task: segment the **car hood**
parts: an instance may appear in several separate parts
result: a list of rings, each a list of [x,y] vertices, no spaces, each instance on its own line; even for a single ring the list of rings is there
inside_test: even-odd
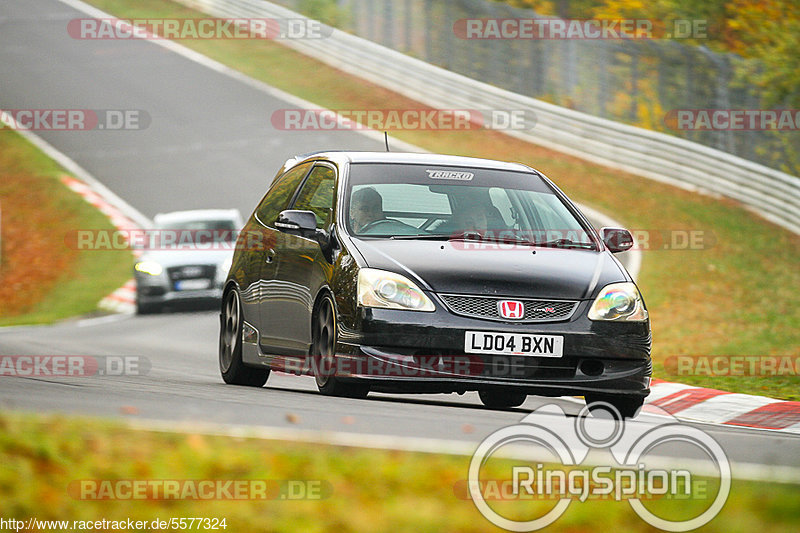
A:
[[[511,249],[502,249],[496,246],[474,249],[463,241],[353,240],[369,267],[400,273],[421,284],[421,287],[439,293],[475,294],[514,297],[534,297],[577,300],[590,298],[605,284],[629,280],[610,252],[602,251],[515,246]]]
[[[233,250],[210,250],[184,249],[177,248],[169,250],[153,250],[143,253],[136,261],[155,261],[165,268],[184,265],[219,265],[233,256]]]

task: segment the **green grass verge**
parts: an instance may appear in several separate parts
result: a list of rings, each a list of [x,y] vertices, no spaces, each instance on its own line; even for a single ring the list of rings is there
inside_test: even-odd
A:
[[[147,520],[192,517],[226,518],[226,532],[258,531],[459,532],[495,531],[455,486],[466,479],[469,457],[362,449],[302,443],[132,430],[120,424],[94,419],[7,413],[0,414],[0,516],[21,520],[32,516],[47,520]],[[187,480],[312,480],[325,487],[323,499],[167,500],[143,499],[98,501],[81,499],[73,487],[81,480]],[[714,532],[794,532],[800,525],[800,486],[767,484],[735,481],[725,508],[703,531]],[[574,502],[548,531],[654,531],[623,502],[590,500],[584,503]],[[553,502],[501,502],[494,509],[515,519],[533,518],[550,508]],[[508,479],[511,462],[493,459],[482,472],[483,479]]]
[[[0,129],[0,208],[2,212],[2,254],[0,266],[0,326],[49,323],[95,311],[100,300],[130,278],[133,257],[129,251],[78,251],[68,245],[65,238],[70,231],[80,229],[114,230],[108,218],[63,184],[58,178],[67,172],[17,133],[8,129]]]
[[[655,231],[698,230],[706,234],[714,245],[700,250],[669,251],[659,250],[645,252],[639,281],[651,312],[654,335],[655,376],[676,381],[677,377],[664,372],[663,361],[671,355],[800,355],[800,311],[795,290],[800,284],[800,238],[767,222],[733,202],[706,197],[601,166],[488,131],[453,132],[399,131],[394,136],[432,151],[523,162],[545,172],[574,199],[600,209],[634,229]],[[420,108],[420,104],[332,68],[274,42],[243,40],[182,40],[185,45],[260,80],[329,109],[355,109]],[[800,380],[798,376],[711,377],[701,376],[680,376],[680,382],[786,399],[800,399]],[[199,17],[204,15],[173,2],[153,0],[90,0],[91,4],[123,18]],[[309,150],[325,148],[309,146]]]

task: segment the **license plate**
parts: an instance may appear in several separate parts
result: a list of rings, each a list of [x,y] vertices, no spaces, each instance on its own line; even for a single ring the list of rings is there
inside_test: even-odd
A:
[[[210,281],[206,279],[192,279],[190,280],[181,280],[175,282],[175,286],[176,290],[180,291],[189,290],[201,290],[209,288]]]
[[[199,266],[189,266],[181,268],[181,272],[183,277],[192,278],[202,275],[203,271],[203,268]]]
[[[516,355],[526,355],[542,357],[561,357],[563,353],[563,337],[559,336],[473,331],[467,331],[465,337],[465,353]]]

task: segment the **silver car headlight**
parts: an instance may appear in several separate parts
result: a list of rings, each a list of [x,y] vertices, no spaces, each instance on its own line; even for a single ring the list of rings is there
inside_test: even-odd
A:
[[[231,255],[222,262],[217,270],[217,275],[223,279],[228,277],[228,272],[230,272],[233,264],[233,256]]]
[[[134,267],[136,271],[140,272],[154,276],[158,276],[162,274],[163,270],[162,266],[157,262],[148,260],[144,260],[136,263]]]
[[[365,307],[370,307],[409,310],[431,312],[435,310],[434,304],[419,288],[415,283],[403,276],[392,272],[368,268],[362,268],[358,274],[358,305]]]
[[[641,296],[635,284],[630,282],[607,284],[601,291],[590,308],[588,315],[589,320],[612,321],[644,321],[648,319],[648,313],[644,306]]]
[[[224,260],[219,266],[216,273],[216,277],[218,281],[224,282],[227,277],[232,265],[233,258],[234,257],[230,256]]]

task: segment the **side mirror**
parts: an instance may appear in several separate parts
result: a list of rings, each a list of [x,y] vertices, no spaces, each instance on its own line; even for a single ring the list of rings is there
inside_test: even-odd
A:
[[[632,248],[635,243],[631,234],[628,230],[623,228],[603,227],[601,230],[602,239],[607,247],[612,253],[623,252]]]
[[[316,216],[312,211],[302,210],[284,210],[279,215],[274,224],[278,230],[289,233],[294,233],[306,236],[316,233],[316,227],[317,223]]]

